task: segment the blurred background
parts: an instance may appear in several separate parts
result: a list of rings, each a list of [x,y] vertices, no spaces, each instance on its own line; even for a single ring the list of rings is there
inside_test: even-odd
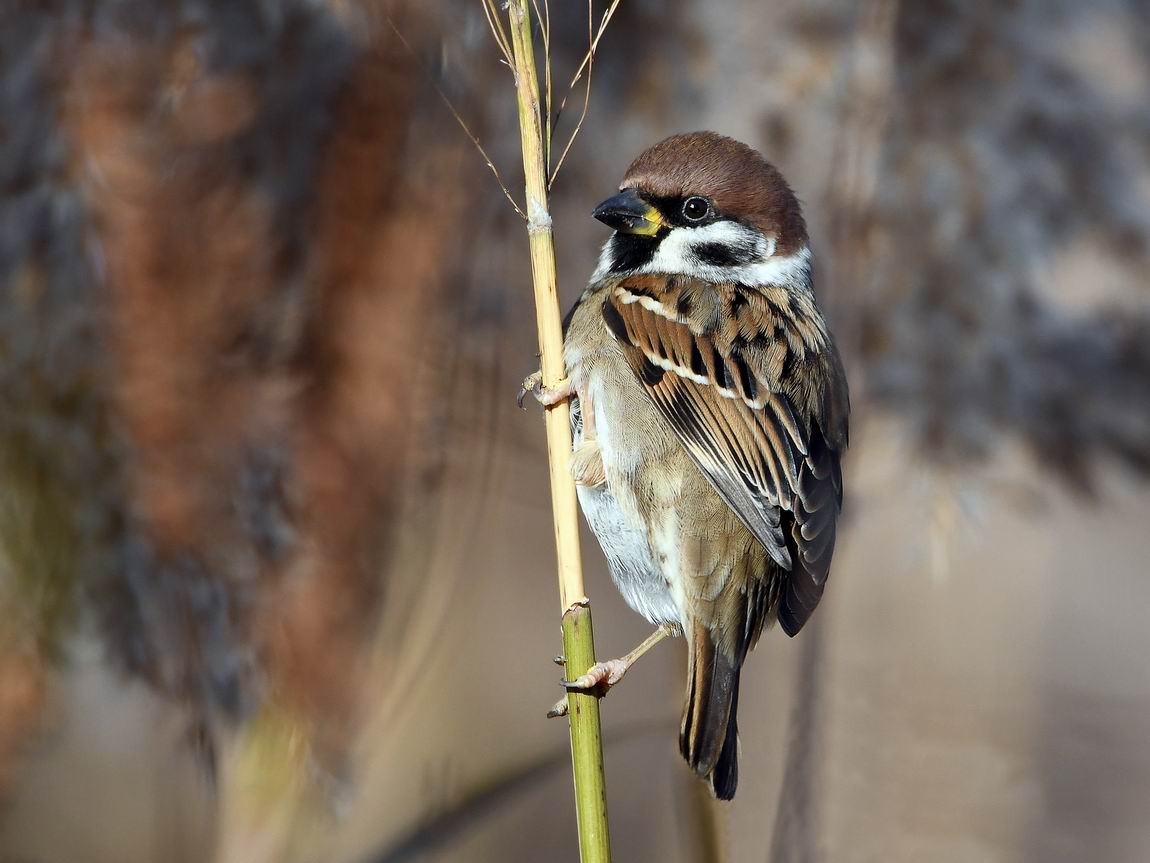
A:
[[[514,407],[517,383],[538,365],[525,229],[440,95],[452,100],[516,197],[522,190],[512,76],[500,61],[479,1],[6,0],[0,31],[0,855],[2,863],[577,860],[566,721],[543,718],[558,690],[559,613],[541,415]],[[1150,282],[1150,4],[1136,0],[666,2],[622,0],[595,55],[589,113],[552,189],[563,305],[579,295],[606,234],[588,215],[642,148],[671,133],[708,127],[752,143],[781,168],[803,200],[816,251],[816,287],[848,366],[854,409],[844,520],[831,585],[813,622],[796,640],[768,632],[743,675],[741,786],[732,805],[710,802],[676,754],[685,660],[681,641],[661,645],[603,705],[611,828],[617,861],[1142,861],[1150,858]],[[613,589],[593,537],[583,538],[600,657],[621,655],[648,632]],[[550,49],[557,103],[588,46],[588,7],[551,2]],[[558,121],[555,142],[566,142],[582,110],[581,83]]]

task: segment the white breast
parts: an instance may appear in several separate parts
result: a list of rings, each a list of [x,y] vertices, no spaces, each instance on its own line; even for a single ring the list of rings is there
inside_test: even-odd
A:
[[[636,502],[626,484],[617,482],[612,488],[611,477],[623,476],[636,465],[643,455],[624,437],[617,435],[615,418],[601,408],[607,401],[596,396],[603,382],[594,376],[589,382],[590,396],[596,407],[595,429],[609,482],[596,487],[578,486],[577,491],[583,513],[605,554],[613,580],[630,607],[654,624],[672,623],[681,626],[681,615],[649,545],[647,528],[641,520]],[[582,424],[578,411],[573,409],[572,420],[576,445],[582,440]]]

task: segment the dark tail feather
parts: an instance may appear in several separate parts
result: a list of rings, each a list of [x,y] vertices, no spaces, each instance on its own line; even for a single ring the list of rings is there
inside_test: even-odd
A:
[[[680,751],[695,773],[709,779],[717,797],[725,800],[733,798],[737,784],[737,731],[736,712],[740,666],[715,645],[709,632],[704,626],[696,626],[690,646],[687,693],[680,733]]]
[[[710,776],[710,783],[715,796],[721,800],[732,800],[738,784],[738,742],[737,715],[739,680],[739,672],[736,671],[732,697],[731,698],[726,736],[717,762]]]

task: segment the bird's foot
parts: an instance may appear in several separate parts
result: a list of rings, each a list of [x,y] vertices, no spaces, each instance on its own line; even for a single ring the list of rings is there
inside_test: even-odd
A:
[[[622,679],[634,660],[628,656],[597,663],[584,674],[573,680],[564,680],[560,683],[569,691],[589,692],[601,698],[606,694],[608,690]],[[547,713],[547,718],[558,718],[568,714],[568,699],[564,695]]]
[[[600,448],[597,439],[584,439],[572,451],[570,459],[570,472],[575,482],[580,485],[591,487],[599,486],[605,482],[605,469]]]
[[[631,660],[627,658],[619,658],[597,663],[585,673],[574,680],[565,680],[560,683],[568,690],[590,690],[602,685],[605,691],[620,681],[631,665]]]
[[[680,634],[678,627],[672,624],[663,624],[635,648],[623,657],[595,664],[584,674],[572,681],[562,681],[562,685],[569,691],[584,691],[593,690],[596,697],[603,697],[609,689],[620,681],[632,664],[665,638]],[[556,703],[546,715],[550,718],[560,717],[568,714],[568,701],[566,697]]]
[[[537,371],[524,379],[517,397],[517,405],[522,409],[527,394],[531,393],[543,406],[552,406],[571,397],[575,394],[575,389],[570,379],[564,379],[553,387],[544,387],[542,379],[542,371]]]

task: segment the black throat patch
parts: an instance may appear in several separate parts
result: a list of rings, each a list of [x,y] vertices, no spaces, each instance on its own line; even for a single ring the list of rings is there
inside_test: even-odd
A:
[[[610,241],[610,252],[612,263],[609,271],[613,273],[626,272],[640,268],[651,261],[666,230],[662,228],[657,235],[652,236],[616,233]]]

